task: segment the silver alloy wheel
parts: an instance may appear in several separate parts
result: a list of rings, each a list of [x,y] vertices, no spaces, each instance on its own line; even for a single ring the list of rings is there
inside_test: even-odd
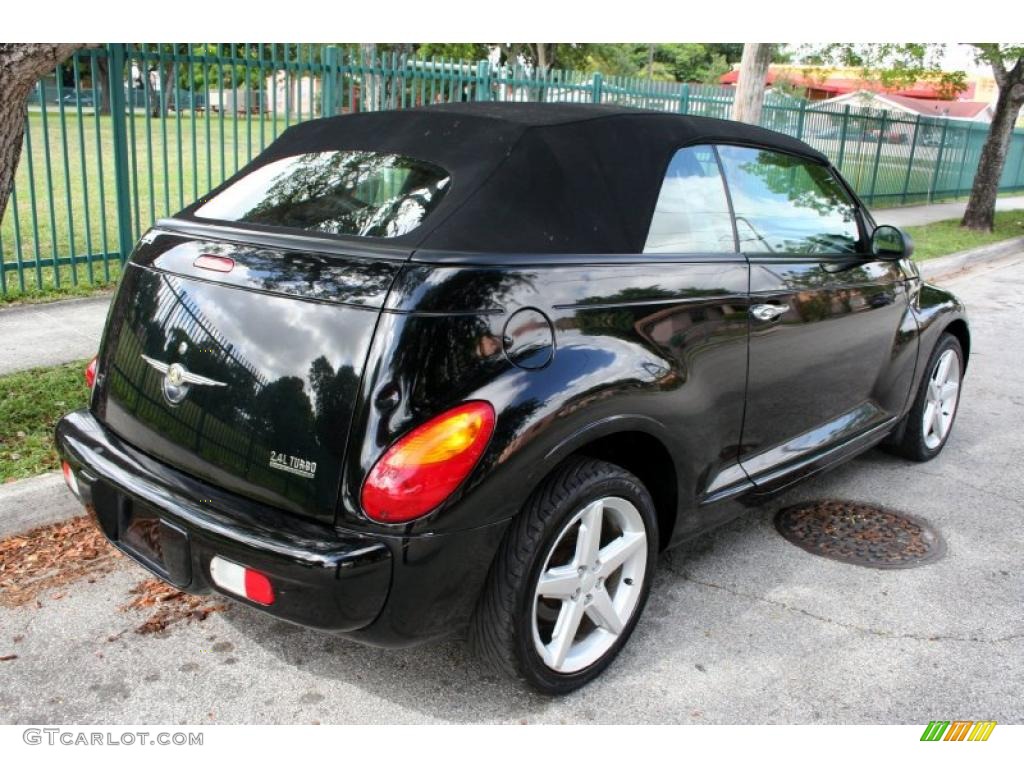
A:
[[[960,382],[960,360],[954,349],[947,349],[939,357],[931,374],[926,394],[926,402],[921,425],[925,444],[929,450],[934,450],[940,446],[948,434],[951,427],[958,403],[958,397]]]
[[[571,518],[559,534],[547,555],[534,594],[532,613],[532,629],[535,648],[547,667],[561,673],[577,672],[600,660],[611,648],[632,617],[641,596],[647,562],[647,538],[645,525],[637,507],[622,497],[605,497],[589,504]]]

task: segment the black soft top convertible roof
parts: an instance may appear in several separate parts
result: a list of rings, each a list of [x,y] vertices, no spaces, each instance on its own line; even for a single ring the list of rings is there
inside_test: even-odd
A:
[[[803,142],[776,132],[736,122],[605,105],[485,102],[447,104],[396,111],[376,112],[314,120],[291,127],[226,184],[273,160],[294,155],[335,150],[364,150],[403,155],[438,165],[451,174],[451,187],[441,202],[420,227],[386,242],[418,249],[510,253],[640,253],[666,168],[675,151],[686,144],[721,143],[763,146],[827,162],[825,157]],[[190,218],[198,204],[181,212]]]

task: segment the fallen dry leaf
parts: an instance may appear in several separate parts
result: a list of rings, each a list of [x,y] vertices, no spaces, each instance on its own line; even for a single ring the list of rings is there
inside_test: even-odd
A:
[[[83,515],[69,520],[37,528],[25,533],[0,540],[0,606],[15,607],[35,601],[38,608],[43,606],[37,597],[48,590],[64,586],[85,577],[95,577],[115,569],[121,555],[105,539],[87,515]]]
[[[164,632],[169,626],[182,621],[203,621],[213,613],[226,610],[227,604],[215,598],[187,594],[158,579],[147,579],[129,590],[133,596],[120,610],[152,610],[151,615],[134,631],[142,635]]]

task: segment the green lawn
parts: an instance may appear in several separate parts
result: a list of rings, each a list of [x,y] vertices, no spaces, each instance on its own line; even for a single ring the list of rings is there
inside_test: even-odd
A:
[[[111,117],[66,109],[62,123],[60,112],[51,109],[46,115],[37,110],[29,112],[29,133],[16,177],[15,193],[0,225],[0,252],[5,263],[40,261],[40,267],[26,267],[23,282],[9,265],[0,276],[0,301],[89,292],[93,284],[104,285],[116,280],[118,261],[104,261],[100,255],[118,252],[114,156]],[[287,127],[284,118],[275,119],[268,115],[239,116],[211,113],[172,113],[166,118],[152,118],[138,110],[129,122],[129,167],[133,238],[137,239],[155,219],[175,213],[233,173]],[[98,256],[91,265],[79,258],[74,271],[70,264],[53,269],[52,259],[92,253]],[[35,205],[30,191],[35,188]]]
[[[946,220],[930,224],[905,228],[907,232],[913,238],[915,245],[914,259],[920,261],[973,248],[1016,237],[1024,236],[1024,210],[995,212],[995,227],[992,233],[981,233],[960,228],[960,219]]]
[[[53,439],[53,429],[58,419],[67,412],[87,405],[88,392],[84,378],[84,369],[87,362],[83,360],[49,368],[40,368],[0,377],[0,483],[36,475],[60,467]]]

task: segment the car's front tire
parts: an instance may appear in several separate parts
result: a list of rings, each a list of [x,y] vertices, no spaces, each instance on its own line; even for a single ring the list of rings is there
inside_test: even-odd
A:
[[[939,339],[928,361],[924,376],[910,411],[892,439],[885,443],[884,447],[891,452],[913,461],[922,462],[935,458],[943,449],[951,433],[959,404],[960,392],[965,365],[964,354],[959,340],[952,334],[944,333]]]
[[[655,509],[648,491],[635,476],[612,463],[582,457],[570,459],[536,490],[508,531],[494,563],[471,625],[470,642],[484,661],[541,692],[552,695],[566,694],[595,679],[613,660],[631,634],[644,607],[650,588],[658,547]]]

